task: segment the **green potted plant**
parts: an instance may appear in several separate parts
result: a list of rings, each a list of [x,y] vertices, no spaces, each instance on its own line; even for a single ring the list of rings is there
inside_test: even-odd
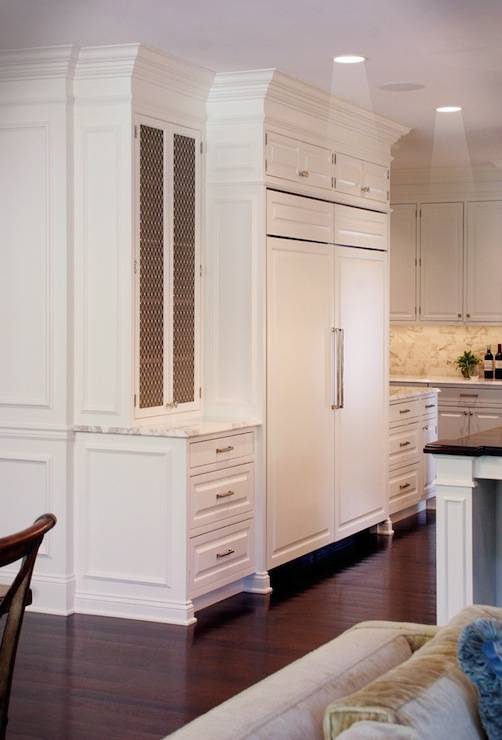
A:
[[[470,379],[473,374],[476,367],[480,362],[480,359],[475,356],[470,350],[466,350],[465,352],[456,359],[455,364],[460,370],[462,375],[465,379]]]

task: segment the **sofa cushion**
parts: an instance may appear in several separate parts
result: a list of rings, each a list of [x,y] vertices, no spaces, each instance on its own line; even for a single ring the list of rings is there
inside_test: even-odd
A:
[[[437,740],[471,740],[484,737],[477,709],[477,698],[475,690],[458,666],[456,655],[457,639],[464,626],[479,616],[497,616],[502,610],[491,607],[474,606],[464,610],[413,655],[408,661],[378,678],[359,691],[330,706],[326,711],[324,723],[325,737],[331,740],[356,723],[369,720],[406,725],[415,729],[421,737],[433,737]]]
[[[384,723],[376,721],[362,721],[352,725],[348,730],[346,730],[339,735],[337,740],[421,740],[415,729],[403,725]]]
[[[241,740],[245,738],[249,740],[314,740],[322,737],[322,719],[326,705],[337,698],[359,689],[379,675],[409,658],[412,652],[409,640],[405,637],[406,627],[413,640],[426,640],[435,632],[435,628],[418,625],[404,625],[396,623],[362,623],[208,712],[171,735],[176,740]]]

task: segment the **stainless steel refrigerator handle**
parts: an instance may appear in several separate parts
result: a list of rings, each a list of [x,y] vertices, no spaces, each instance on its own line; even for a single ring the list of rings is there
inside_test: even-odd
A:
[[[334,331],[336,339],[336,356],[335,360],[336,372],[336,396],[335,403],[333,407],[335,409],[340,409],[344,407],[344,389],[343,385],[344,367],[344,330],[340,328],[335,328]]]

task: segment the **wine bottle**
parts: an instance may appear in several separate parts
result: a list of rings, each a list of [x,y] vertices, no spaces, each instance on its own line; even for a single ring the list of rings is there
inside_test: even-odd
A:
[[[502,344],[498,343],[498,350],[495,356],[495,379],[502,380]]]
[[[484,357],[484,378],[487,379],[493,380],[494,374],[494,368],[493,370],[494,360],[493,355],[491,351],[491,346],[487,346],[487,351]]]

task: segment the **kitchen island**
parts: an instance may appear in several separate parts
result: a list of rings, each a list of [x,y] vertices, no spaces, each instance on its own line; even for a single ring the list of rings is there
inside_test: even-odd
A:
[[[432,455],[436,463],[437,555],[437,622],[442,625],[467,604],[478,603],[502,606],[502,426],[452,440],[441,440],[427,444],[423,451]]]

